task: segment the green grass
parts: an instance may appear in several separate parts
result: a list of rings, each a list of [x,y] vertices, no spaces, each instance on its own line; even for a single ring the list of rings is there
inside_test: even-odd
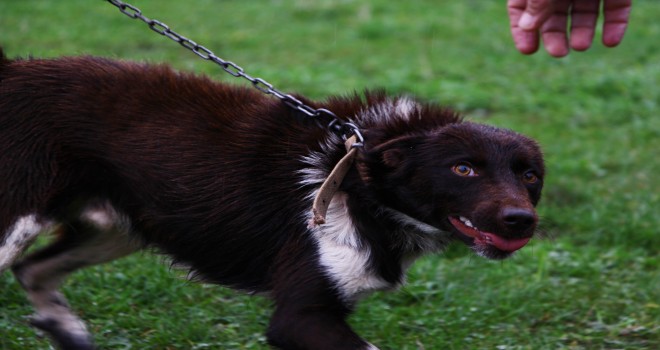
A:
[[[457,108],[472,120],[515,129],[539,140],[546,154],[548,176],[540,211],[545,239],[536,240],[513,258],[502,262],[485,261],[457,245],[446,254],[422,259],[410,271],[409,284],[397,293],[378,293],[361,303],[351,322],[359,333],[383,349],[660,349],[660,279],[658,255],[660,248],[660,118],[657,107],[660,101],[660,8],[652,0],[636,0],[628,33],[620,48],[606,50],[598,41],[587,53],[573,53],[560,61],[542,53],[527,58],[517,53],[511,43],[503,1],[405,1],[295,0],[265,1],[134,1],[148,16],[160,19],[223,57],[241,64],[250,75],[263,77],[284,91],[296,91],[315,98],[375,87],[416,95]],[[245,296],[220,287],[185,282],[172,273],[162,257],[144,254],[76,273],[65,286],[65,294],[88,322],[101,349],[267,349],[263,335],[271,309],[267,299]],[[85,54],[168,63],[178,68],[208,74],[221,81],[236,80],[121,13],[101,0],[52,1],[0,1],[0,43],[9,55],[46,57]],[[10,273],[0,274],[0,349],[49,349],[48,343],[25,323],[31,309]]]

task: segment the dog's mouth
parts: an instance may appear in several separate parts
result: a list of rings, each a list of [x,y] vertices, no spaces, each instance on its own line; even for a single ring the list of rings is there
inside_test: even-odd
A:
[[[457,237],[470,245],[474,245],[484,247],[493,247],[505,253],[511,253],[520,249],[528,243],[531,237],[512,239],[505,238],[493,233],[482,231],[475,227],[470,220],[462,216],[449,216],[449,220],[453,227],[456,229]]]

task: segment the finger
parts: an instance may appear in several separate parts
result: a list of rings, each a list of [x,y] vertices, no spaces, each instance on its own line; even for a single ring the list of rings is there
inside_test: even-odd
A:
[[[612,47],[617,46],[622,40],[626,30],[632,6],[632,0],[605,0],[603,10],[604,14],[603,35],[602,41],[605,46]]]
[[[539,33],[535,31],[528,31],[517,28],[512,30],[512,34],[516,49],[522,53],[527,55],[532,54],[538,51],[539,45]]]
[[[582,51],[586,50],[591,46],[593,39],[597,22],[600,0],[583,0],[583,1],[574,1],[571,11],[571,22],[570,47],[578,51]]]
[[[543,24],[553,13],[553,2],[550,0],[528,0],[518,23],[518,25],[521,29],[530,31],[539,29]]]
[[[555,2],[555,8],[551,17],[545,22],[541,28],[541,35],[545,49],[551,55],[555,57],[561,57],[566,56],[569,52],[567,36],[567,28],[568,14],[571,3],[571,0],[559,0]]]
[[[507,6],[510,23],[512,37],[517,50],[524,54],[533,54],[538,50],[539,42],[539,38],[538,31],[529,31],[521,29],[518,25],[521,16],[526,6],[526,0],[508,0]]]

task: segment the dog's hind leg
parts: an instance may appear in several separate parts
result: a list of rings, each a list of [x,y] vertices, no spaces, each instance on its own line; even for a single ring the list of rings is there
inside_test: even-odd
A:
[[[110,261],[128,254],[140,248],[140,244],[129,237],[130,224],[108,204],[97,204],[86,208],[79,217],[59,226],[59,239],[49,246],[25,258],[13,267],[14,274],[28,294],[29,299],[37,312],[30,323],[44,331],[63,349],[94,349],[93,341],[83,322],[71,311],[65,298],[58,290],[65,277],[72,272],[83,267]]]
[[[32,214],[18,218],[15,222],[0,238],[0,273],[10,266],[19,256],[23,252],[27,249],[42,230],[47,226],[37,215]]]

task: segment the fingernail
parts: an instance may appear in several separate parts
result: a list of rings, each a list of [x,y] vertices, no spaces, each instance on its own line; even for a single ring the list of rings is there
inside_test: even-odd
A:
[[[535,28],[533,27],[534,23],[533,16],[526,12],[521,16],[521,17],[518,24],[519,27],[524,30],[532,30]]]

